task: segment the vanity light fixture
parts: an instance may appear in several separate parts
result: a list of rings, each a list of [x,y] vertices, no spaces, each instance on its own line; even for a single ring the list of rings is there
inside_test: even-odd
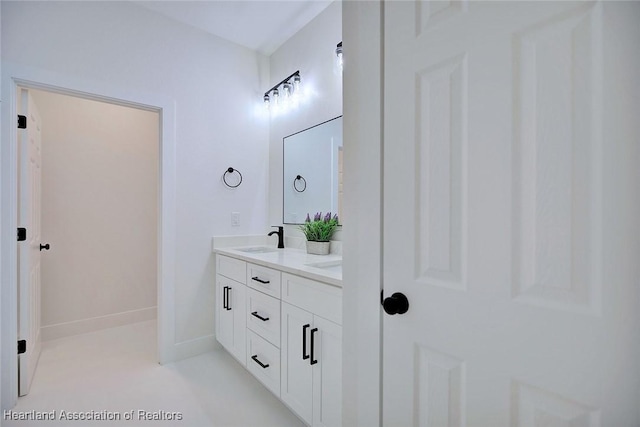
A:
[[[266,108],[268,109],[272,107],[277,108],[281,102],[279,89],[281,89],[283,98],[282,103],[289,104],[292,97],[295,96],[299,96],[301,82],[300,71],[298,70],[265,92],[263,99]]]
[[[343,50],[342,41],[338,43],[335,51],[337,58],[337,64],[341,71],[343,67]]]

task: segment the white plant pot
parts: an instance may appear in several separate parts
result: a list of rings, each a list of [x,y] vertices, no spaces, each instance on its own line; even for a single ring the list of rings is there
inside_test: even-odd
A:
[[[307,254],[325,255],[329,254],[330,242],[314,241],[306,241]]]

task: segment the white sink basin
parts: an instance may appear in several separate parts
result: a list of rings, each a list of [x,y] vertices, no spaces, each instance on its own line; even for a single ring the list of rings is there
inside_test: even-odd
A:
[[[329,261],[310,263],[304,264],[307,266],[322,269],[331,271],[340,272],[342,271],[342,260],[332,260],[334,261]]]
[[[242,252],[253,253],[264,253],[275,252],[278,250],[277,249],[269,247],[249,247],[245,248],[238,248],[237,250]]]

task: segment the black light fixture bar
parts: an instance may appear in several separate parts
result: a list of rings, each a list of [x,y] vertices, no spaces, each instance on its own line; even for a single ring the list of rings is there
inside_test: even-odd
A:
[[[264,97],[269,96],[270,93],[285,83],[289,82],[295,75],[300,76],[300,72],[301,71],[297,70],[289,76],[265,92]]]

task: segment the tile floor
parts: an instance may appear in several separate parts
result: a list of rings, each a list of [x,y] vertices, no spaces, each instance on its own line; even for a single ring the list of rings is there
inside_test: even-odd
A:
[[[148,321],[57,340],[45,343],[30,394],[20,399],[13,411],[56,411],[56,421],[2,420],[2,426],[34,427],[39,426],[132,426],[145,425],[202,427],[206,426],[263,427],[303,427],[303,423],[223,349],[163,366],[156,363],[156,321]],[[120,415],[121,421],[60,420],[63,412],[111,411]],[[148,421],[139,418],[139,410],[151,412],[150,417],[172,418],[170,412],[180,412],[182,419]],[[123,419],[134,410],[132,421]]]

